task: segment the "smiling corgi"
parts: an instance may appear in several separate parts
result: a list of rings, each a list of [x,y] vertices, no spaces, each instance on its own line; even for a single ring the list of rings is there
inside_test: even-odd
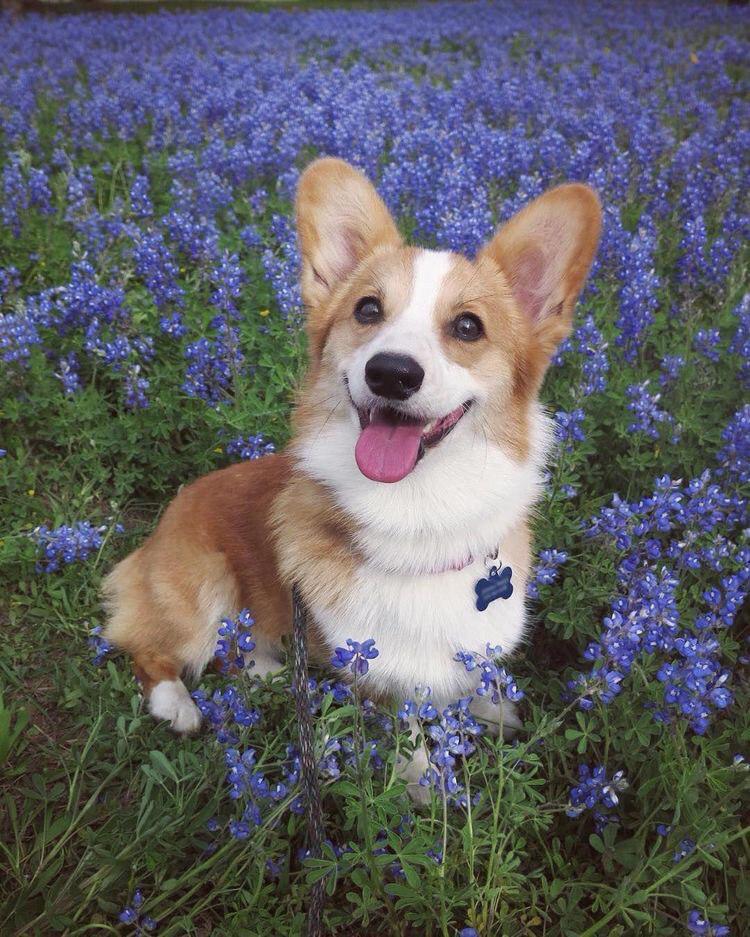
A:
[[[600,232],[601,210],[596,195],[583,184],[563,185],[538,198],[499,230],[473,261],[455,253],[405,246],[388,211],[367,178],[344,162],[328,158],[313,162],[300,178],[296,206],[311,365],[293,417],[294,438],[285,452],[213,472],[181,490],[148,540],[114,569],[103,584],[109,613],[105,637],[131,654],[152,714],[182,733],[197,730],[201,717],[181,678],[200,674],[213,657],[219,620],[247,606],[255,616],[255,674],[279,670],[281,638],[291,630],[291,584],[297,582],[309,613],[311,654],[323,663],[348,639],[374,638],[381,655],[361,682],[366,695],[402,700],[427,685],[437,706],[471,694],[477,681],[454,656],[461,650],[482,654],[489,643],[511,653],[525,634],[524,596],[530,563],[529,513],[539,496],[553,429],[537,398],[551,356],[571,328],[574,306],[593,258]],[[477,586],[493,563],[513,570],[510,597],[479,603]],[[477,716],[505,726],[516,722],[512,712],[476,698]]]

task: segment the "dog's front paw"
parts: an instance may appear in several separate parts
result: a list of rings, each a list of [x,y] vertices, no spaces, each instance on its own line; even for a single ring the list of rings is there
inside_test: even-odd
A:
[[[490,733],[496,735],[502,734],[504,739],[508,741],[514,738],[523,723],[517,714],[517,707],[511,702],[505,699],[496,704],[483,697],[475,696],[470,705],[470,710],[475,717],[486,724]]]
[[[432,796],[432,791],[430,786],[423,785],[418,782],[412,782],[407,784],[406,789],[410,800],[417,806],[425,806],[429,804]]]
[[[202,718],[199,710],[191,698],[187,689],[180,679],[172,681],[161,681],[154,686],[149,696],[149,711],[155,719],[169,721],[172,729],[179,734],[185,735],[195,733],[199,730]]]
[[[424,744],[420,744],[414,750],[410,758],[400,757],[397,764],[397,773],[406,783],[407,792],[414,805],[427,805],[431,798],[431,790],[429,785],[424,785],[420,783],[429,766],[429,757]]]

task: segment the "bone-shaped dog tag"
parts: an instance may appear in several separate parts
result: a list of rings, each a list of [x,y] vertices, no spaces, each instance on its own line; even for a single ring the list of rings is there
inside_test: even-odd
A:
[[[508,565],[499,571],[497,566],[493,566],[490,570],[488,576],[477,581],[475,585],[476,599],[476,609],[483,612],[490,603],[499,598],[507,599],[513,594],[513,586],[511,582],[512,570]]]

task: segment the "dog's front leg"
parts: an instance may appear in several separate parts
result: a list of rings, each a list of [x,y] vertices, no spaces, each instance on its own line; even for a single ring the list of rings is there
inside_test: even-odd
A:
[[[417,804],[427,804],[430,799],[430,787],[419,782],[429,767],[429,754],[423,734],[416,719],[410,718],[409,723],[410,738],[414,744],[414,748],[410,756],[399,756],[396,766],[397,775],[406,782],[407,791],[412,801]]]
[[[517,714],[516,707],[513,703],[506,699],[501,699],[497,704],[485,696],[479,696],[475,695],[470,705],[471,712],[477,719],[486,724],[490,732],[495,735],[502,735],[505,740],[509,740],[513,738],[521,727],[522,723]]]

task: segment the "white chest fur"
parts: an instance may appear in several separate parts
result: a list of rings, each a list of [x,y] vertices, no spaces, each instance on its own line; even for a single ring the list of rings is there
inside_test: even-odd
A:
[[[381,655],[371,663],[367,680],[374,688],[400,700],[413,697],[416,686],[430,686],[434,700],[444,705],[474,690],[478,683],[477,673],[467,673],[462,664],[454,660],[457,650],[467,650],[483,654],[488,643],[510,653],[523,637],[525,613],[523,583],[517,581],[510,599],[497,599],[481,612],[476,609],[474,585],[486,572],[484,561],[477,560],[464,569],[429,575],[399,575],[383,573],[368,567],[361,567],[345,596],[333,610],[314,610],[315,617],[331,652],[338,646],[345,646],[347,638],[358,640],[373,638]]]
[[[514,570],[512,598],[494,600],[484,612],[476,610],[474,584],[486,574],[484,557],[501,547],[500,561],[509,562],[502,554],[503,543],[537,500],[541,489],[541,474],[550,435],[548,419],[538,407],[531,422],[530,458],[520,464],[475,429],[468,414],[448,439],[430,452],[408,477],[394,485],[380,484],[364,477],[355,466],[354,447],[358,431],[354,415],[345,413],[299,439],[295,449],[300,469],[326,486],[334,499],[357,523],[356,547],[365,558],[334,608],[310,608],[331,651],[351,638],[356,640],[375,639],[380,655],[371,665],[369,678],[380,691],[398,697],[412,697],[416,685],[429,685],[436,697],[448,701],[475,688],[477,678],[453,658],[461,649],[483,653],[488,643],[510,653],[523,638],[525,578]],[[471,556],[476,559],[464,569],[435,573],[429,571],[462,564]]]

